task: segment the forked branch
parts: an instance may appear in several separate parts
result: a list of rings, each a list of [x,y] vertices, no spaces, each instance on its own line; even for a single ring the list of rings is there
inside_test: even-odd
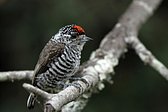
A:
[[[45,112],[49,112],[62,110],[62,112],[70,112],[81,111],[85,105],[84,105],[79,101],[83,101],[82,100],[86,103],[88,99],[94,91],[95,88],[98,88],[100,90],[104,88],[103,81],[106,80],[111,82],[111,77],[110,73],[114,73],[114,67],[118,65],[119,58],[124,54],[127,50],[128,45],[132,47],[136,52],[140,58],[143,62],[148,64],[160,73],[164,78],[168,80],[168,69],[159,61],[155,58],[149,50],[147,50],[145,46],[139,41],[138,37],[138,33],[143,23],[145,23],[148,18],[154,13],[154,11],[158,6],[162,0],[133,0],[133,1],[127,10],[122,16],[119,21],[114,28],[114,29],[107,34],[102,41],[99,48],[93,52],[89,60],[84,64],[81,67],[77,74],[80,74],[81,77],[86,80],[87,83],[80,81],[73,82],[78,84],[80,88],[77,88],[73,86],[68,87],[57,94],[50,94],[32,86],[28,84],[23,84],[23,87],[30,92],[34,92],[40,96],[45,100]],[[27,77],[27,75],[18,76],[6,75],[8,76],[3,75],[3,77],[0,77],[0,81],[20,79],[27,78],[29,79],[33,76]],[[17,77],[15,78],[8,78],[9,77]],[[85,100],[81,99],[82,96]],[[33,72],[27,72],[31,74]],[[2,78],[6,76],[7,78]],[[21,77],[23,78],[16,78]]]

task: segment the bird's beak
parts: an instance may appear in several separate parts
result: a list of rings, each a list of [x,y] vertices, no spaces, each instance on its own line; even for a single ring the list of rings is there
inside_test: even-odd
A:
[[[85,42],[87,41],[94,40],[91,38],[86,36],[81,40]]]

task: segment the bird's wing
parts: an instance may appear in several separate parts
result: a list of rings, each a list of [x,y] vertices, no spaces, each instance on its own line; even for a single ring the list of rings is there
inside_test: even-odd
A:
[[[54,59],[55,59],[60,56],[63,52],[65,45],[62,43],[57,43],[50,40],[43,49],[39,57],[39,59],[36,65],[34,72],[32,83],[34,83],[36,77],[37,79],[38,75],[39,74],[45,72],[47,69],[47,64],[49,63]]]

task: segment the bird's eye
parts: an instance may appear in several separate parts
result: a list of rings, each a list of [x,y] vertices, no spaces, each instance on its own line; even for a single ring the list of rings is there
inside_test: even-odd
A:
[[[78,33],[76,32],[71,32],[71,36],[73,40],[74,39],[77,37]]]

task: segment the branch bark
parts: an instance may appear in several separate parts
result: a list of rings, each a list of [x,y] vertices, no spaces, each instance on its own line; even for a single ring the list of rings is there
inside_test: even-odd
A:
[[[0,82],[7,81],[12,81],[12,82],[16,80],[21,80],[26,79],[31,80],[33,76],[33,71],[31,70],[25,70],[23,71],[12,71],[4,72],[0,72]]]
[[[63,90],[57,94],[50,94],[32,86],[29,84],[23,84],[23,87],[30,92],[33,92],[45,99],[45,111],[48,112],[54,111],[58,111],[62,110],[62,112],[74,112],[82,110],[86,104],[87,100],[96,89],[100,90],[104,88],[103,80],[110,82],[112,82],[110,73],[114,73],[114,67],[118,65],[119,59],[121,55],[127,52],[127,47],[130,46],[136,51],[140,58],[143,62],[148,64],[160,73],[164,78],[168,80],[168,69],[152,55],[152,53],[148,50],[146,48],[140,41],[137,37],[138,37],[138,32],[141,27],[146,20],[151,16],[162,0],[134,0],[126,11],[122,16],[119,21],[115,26],[114,29],[107,34],[102,41],[99,48],[91,54],[90,58],[87,62],[82,65],[77,74],[79,74],[87,82],[79,81],[75,81],[74,83],[79,85],[79,89],[73,86],[70,86]],[[32,70],[31,72],[28,72],[30,76],[28,77],[27,75],[19,76],[19,75],[15,78],[9,78],[7,77],[15,77],[11,75],[2,76],[7,78],[2,78],[0,76],[0,81],[20,79],[31,79]],[[17,78],[18,77],[23,77],[21,78]]]

